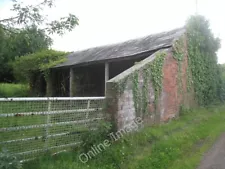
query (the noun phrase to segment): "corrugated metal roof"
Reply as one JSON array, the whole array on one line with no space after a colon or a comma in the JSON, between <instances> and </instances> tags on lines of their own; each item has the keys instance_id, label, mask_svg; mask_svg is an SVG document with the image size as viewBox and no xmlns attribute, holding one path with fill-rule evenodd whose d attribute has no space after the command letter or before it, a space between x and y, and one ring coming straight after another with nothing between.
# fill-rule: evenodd
<instances>
[{"instance_id":1,"label":"corrugated metal roof","mask_svg":"<svg viewBox=\"0 0 225 169\"><path fill-rule=\"evenodd\" d=\"M63 63L56 66L57 67L62 67L76 65L91 63L102 61L113 60L122 58L126 57L130 57L138 54L146 52L160 49L172 46L174 40L180 37L185 32L185 28L181 28L170 31L151 35L141 38L131 40L120 43L104 46L92 48L80 51L74 52L68 55L67 57L68 57L67 61Z\"/></svg>"}]
</instances>

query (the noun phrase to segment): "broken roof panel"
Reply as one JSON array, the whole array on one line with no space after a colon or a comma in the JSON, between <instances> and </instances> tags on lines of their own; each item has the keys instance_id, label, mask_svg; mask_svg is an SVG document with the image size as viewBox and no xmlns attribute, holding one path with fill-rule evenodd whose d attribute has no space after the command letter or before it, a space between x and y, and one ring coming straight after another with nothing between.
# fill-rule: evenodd
<instances>
[{"instance_id":1,"label":"broken roof panel","mask_svg":"<svg viewBox=\"0 0 225 169\"><path fill-rule=\"evenodd\" d=\"M57 67L61 67L85 64L103 61L112 60L128 57L129 57L146 52L151 51L158 50L164 48L166 48L172 46L174 40L180 37L185 32L185 28L181 28L170 31L151 35L141 38L131 40L120 43L104 46L97 47L84 50L75 52L72 53L67 56L68 57L67 61L63 63L56 66Z\"/></svg>"}]
</instances>

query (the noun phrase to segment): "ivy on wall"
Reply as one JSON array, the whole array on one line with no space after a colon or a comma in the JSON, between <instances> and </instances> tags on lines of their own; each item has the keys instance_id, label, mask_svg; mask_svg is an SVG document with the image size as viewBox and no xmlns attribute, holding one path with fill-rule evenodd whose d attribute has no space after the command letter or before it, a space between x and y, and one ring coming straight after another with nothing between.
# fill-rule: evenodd
<instances>
[{"instance_id":1,"label":"ivy on wall","mask_svg":"<svg viewBox=\"0 0 225 169\"><path fill-rule=\"evenodd\" d=\"M173 47L173 56L176 61L177 61L178 65L178 74L177 78L178 88L178 92L183 95L184 93L183 89L182 72L182 65L184 60L185 54L185 48L184 46L185 36L180 37L174 44Z\"/></svg>"},{"instance_id":2,"label":"ivy on wall","mask_svg":"<svg viewBox=\"0 0 225 169\"><path fill-rule=\"evenodd\" d=\"M163 73L162 69L164 61L166 54L165 52L157 52L154 60L151 62L145 65L143 69L137 70L123 79L118 83L118 90L120 95L123 93L126 88L127 85L129 80L131 81L132 85L133 100L134 104L135 111L137 116L141 116L144 114L151 113L153 112L148 112L149 94L150 93L149 89L150 80L152 84L154 89L154 94L155 102L154 100L155 108L158 103L158 99L161 93L162 89L162 83ZM141 88L140 83L140 82L139 78L141 74L143 80L143 84Z\"/></svg>"},{"instance_id":3,"label":"ivy on wall","mask_svg":"<svg viewBox=\"0 0 225 169\"><path fill-rule=\"evenodd\" d=\"M220 46L220 40L217 38L215 38L209 27L209 23L203 16L191 16L187 22L186 29L186 35L181 36L173 45L173 57L177 62L178 66L177 83L179 92L183 97L184 91L183 81L182 74L182 66L184 62L185 55L188 53L188 63L186 73L187 82L186 86L187 88L187 92L194 91L196 100L199 105L207 105L212 103L220 98L225 98L223 83L222 83L220 70L217 61L217 55L216 53ZM162 90L163 68L164 61L166 54L165 52L157 52L154 60L146 65L141 69L137 70L120 81L118 85L120 95L124 93L124 91L128 85L132 85L133 100L136 116L142 117L142 115L151 113L155 113L157 116L157 107L159 98ZM154 91L154 103L155 107L154 112L149 112L148 106L149 104L149 95L152 94L149 85L152 84ZM144 81L140 81L141 78ZM220 95L223 94L223 97Z\"/></svg>"},{"instance_id":4,"label":"ivy on wall","mask_svg":"<svg viewBox=\"0 0 225 169\"><path fill-rule=\"evenodd\" d=\"M166 54L165 52L160 52L156 54L156 57L152 63L150 63L150 70L151 80L153 85L155 98L155 105L157 105L159 96L160 96L162 89L162 83L163 73L163 69L162 71L164 61Z\"/></svg>"},{"instance_id":5,"label":"ivy on wall","mask_svg":"<svg viewBox=\"0 0 225 169\"><path fill-rule=\"evenodd\" d=\"M142 115L145 114L149 113L153 113L154 112L149 112L148 108L149 98L149 93L150 93L149 89L150 80L152 84L154 91L154 100L155 110L155 114L157 110L158 100L162 90L162 85L163 71L162 69L164 61L166 54L165 52L157 52L154 60L145 66L141 71L143 82L142 88L140 88L138 78L139 80L139 74L137 70L133 75L133 97L135 108L136 113L138 113Z\"/></svg>"},{"instance_id":6,"label":"ivy on wall","mask_svg":"<svg viewBox=\"0 0 225 169\"><path fill-rule=\"evenodd\" d=\"M133 98L134 106L136 113L136 115L141 116L141 110L142 96L143 92L142 94L139 86L139 71L135 71L133 74L132 79L132 88Z\"/></svg>"},{"instance_id":7,"label":"ivy on wall","mask_svg":"<svg viewBox=\"0 0 225 169\"><path fill-rule=\"evenodd\" d=\"M217 38L215 38L210 28L209 22L202 16L197 15L189 18L186 26L187 30L188 50L188 68L191 73L191 77L193 78L188 81L193 81L193 85L195 93L196 101L197 99L199 105L207 105L212 103L219 98L220 82L221 77L218 73L217 55L216 53L220 46L220 40Z\"/></svg>"}]
</instances>

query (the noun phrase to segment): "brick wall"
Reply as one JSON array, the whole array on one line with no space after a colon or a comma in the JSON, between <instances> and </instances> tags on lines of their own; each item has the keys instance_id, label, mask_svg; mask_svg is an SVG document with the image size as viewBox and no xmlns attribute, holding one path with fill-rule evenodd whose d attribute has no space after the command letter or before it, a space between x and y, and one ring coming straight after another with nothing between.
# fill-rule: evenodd
<instances>
[{"instance_id":1,"label":"brick wall","mask_svg":"<svg viewBox=\"0 0 225 169\"><path fill-rule=\"evenodd\" d=\"M179 110L181 105L185 105L189 106L190 104L189 100L193 100L192 95L188 94L186 89L187 77L186 73L187 69L187 51L185 53L185 57L181 67L182 91L179 91L178 84L178 65L177 61L173 57L172 48L166 49L157 52L166 52L166 54L163 66L162 92L159 98L158 105L155 106L154 99L154 89L151 81L148 82L147 105L147 113L144 114L142 111L137 112L134 107L133 84L132 75L138 71L138 86L140 91L143 86L143 78L144 74L143 71L148 66L153 61L156 56L156 53L150 56L114 78L108 81L106 86L107 88L106 93L106 97L108 101L108 105L107 110L111 115L115 122L116 128L120 129L129 124L138 116L142 117L145 123L148 124L156 123L169 120L169 119L173 118L179 114ZM129 77L125 84L124 90L120 94L118 86L123 82L123 80L128 77ZM139 95L140 102L142 97ZM183 49L186 51L186 47Z\"/></svg>"}]
</instances>

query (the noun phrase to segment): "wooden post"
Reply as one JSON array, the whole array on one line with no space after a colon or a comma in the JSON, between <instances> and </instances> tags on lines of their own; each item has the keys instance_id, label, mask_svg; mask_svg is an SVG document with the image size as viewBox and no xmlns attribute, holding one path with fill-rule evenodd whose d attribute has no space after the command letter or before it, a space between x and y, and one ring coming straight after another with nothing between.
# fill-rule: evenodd
<instances>
[{"instance_id":1,"label":"wooden post","mask_svg":"<svg viewBox=\"0 0 225 169\"><path fill-rule=\"evenodd\" d=\"M45 79L47 84L46 89L46 96L49 97L55 96L55 86L54 85L56 76L55 78L55 72L52 70L51 69L49 76L46 78Z\"/></svg>"},{"instance_id":2,"label":"wooden post","mask_svg":"<svg viewBox=\"0 0 225 169\"><path fill-rule=\"evenodd\" d=\"M109 63L106 62L105 65L105 95L106 93L106 83L109 79Z\"/></svg>"},{"instance_id":3,"label":"wooden post","mask_svg":"<svg viewBox=\"0 0 225 169\"><path fill-rule=\"evenodd\" d=\"M69 96L72 97L74 96L74 73L73 68L70 68L70 84L69 88L70 88L69 92L70 92Z\"/></svg>"}]
</instances>

